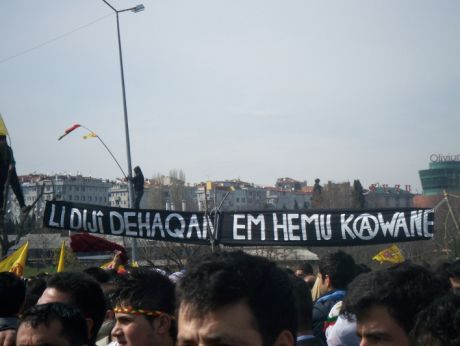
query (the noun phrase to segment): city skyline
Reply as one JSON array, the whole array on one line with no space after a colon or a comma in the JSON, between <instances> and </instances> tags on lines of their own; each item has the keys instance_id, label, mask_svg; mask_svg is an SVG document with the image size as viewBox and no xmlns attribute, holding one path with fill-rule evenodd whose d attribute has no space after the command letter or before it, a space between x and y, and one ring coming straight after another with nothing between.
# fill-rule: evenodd
<instances>
[{"instance_id":1,"label":"city skyline","mask_svg":"<svg viewBox=\"0 0 460 346\"><path fill-rule=\"evenodd\" d=\"M319 177L322 183L359 180L366 189L371 183L411 185L414 192L422 193L418 170L427 169L432 155L458 156L458 133L460 129L460 40L459 3L455 1L422 1L388 2L349 1L315 2L269 0L220 2L205 0L190 2L146 0L143 13L120 13L121 37L123 50L133 166L140 165L146 177L182 168L189 183L238 178L263 185L273 185L280 176L313 183ZM86 132L79 129L58 143L57 138L74 123L79 123L96 132L110 148L123 168L127 171L121 88L115 16L102 1L82 0L78 2L50 0L38 3L25 0L5 0L0 5L2 52L0 56L0 110L10 133L19 173L67 173L111 179L121 176L121 172L102 146L94 139L81 139ZM118 9L133 7L142 1L119 0L111 2Z\"/></svg>"}]
</instances>

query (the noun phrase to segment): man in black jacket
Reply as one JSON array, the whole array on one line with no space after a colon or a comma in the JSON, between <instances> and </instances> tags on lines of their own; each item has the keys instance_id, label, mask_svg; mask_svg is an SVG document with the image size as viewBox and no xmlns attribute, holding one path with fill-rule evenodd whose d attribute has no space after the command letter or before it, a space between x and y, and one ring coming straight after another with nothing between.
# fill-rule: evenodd
<instances>
[{"instance_id":1,"label":"man in black jacket","mask_svg":"<svg viewBox=\"0 0 460 346\"><path fill-rule=\"evenodd\" d=\"M5 186L7 182L10 184L15 194L21 209L23 212L27 211L27 207L26 207L23 194L16 171L15 166L15 162L12 149L7 143L6 136L0 134L0 210L3 210L5 201L4 198L5 190Z\"/></svg>"}]
</instances>

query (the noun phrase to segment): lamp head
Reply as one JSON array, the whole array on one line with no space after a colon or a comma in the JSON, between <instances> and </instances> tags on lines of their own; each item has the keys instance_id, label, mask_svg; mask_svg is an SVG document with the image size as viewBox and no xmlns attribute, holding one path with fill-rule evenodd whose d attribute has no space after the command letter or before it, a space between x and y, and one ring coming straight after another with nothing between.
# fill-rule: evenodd
<instances>
[{"instance_id":1,"label":"lamp head","mask_svg":"<svg viewBox=\"0 0 460 346\"><path fill-rule=\"evenodd\" d=\"M131 11L135 13L143 11L145 8L143 4L140 4L138 5L133 8L132 9Z\"/></svg>"}]
</instances>

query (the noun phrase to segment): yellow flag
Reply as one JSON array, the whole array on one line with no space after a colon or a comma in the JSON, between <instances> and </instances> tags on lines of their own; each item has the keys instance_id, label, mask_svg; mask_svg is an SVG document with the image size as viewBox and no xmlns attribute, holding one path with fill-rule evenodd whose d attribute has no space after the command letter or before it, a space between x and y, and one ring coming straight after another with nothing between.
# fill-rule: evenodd
<instances>
[{"instance_id":1,"label":"yellow flag","mask_svg":"<svg viewBox=\"0 0 460 346\"><path fill-rule=\"evenodd\" d=\"M9 256L0 262L0 272L6 272L4 271L14 272L18 276L22 276L26 262L28 251L29 243L27 242L19 248Z\"/></svg>"},{"instance_id":2,"label":"yellow flag","mask_svg":"<svg viewBox=\"0 0 460 346\"><path fill-rule=\"evenodd\" d=\"M65 255L65 243L63 240L61 247L59 259L57 269L57 273L62 272L64 271Z\"/></svg>"},{"instance_id":3,"label":"yellow flag","mask_svg":"<svg viewBox=\"0 0 460 346\"><path fill-rule=\"evenodd\" d=\"M405 261L405 259L401 251L397 245L393 245L381 251L372 258L372 259L378 261L381 265L383 262L396 263L401 263Z\"/></svg>"},{"instance_id":4,"label":"yellow flag","mask_svg":"<svg viewBox=\"0 0 460 346\"><path fill-rule=\"evenodd\" d=\"M208 191L213 189L213 185L212 181L207 181L206 186L206 188Z\"/></svg>"},{"instance_id":5,"label":"yellow flag","mask_svg":"<svg viewBox=\"0 0 460 346\"><path fill-rule=\"evenodd\" d=\"M8 135L8 131L4 122L3 118L0 113L0 136L6 136Z\"/></svg>"},{"instance_id":6,"label":"yellow flag","mask_svg":"<svg viewBox=\"0 0 460 346\"><path fill-rule=\"evenodd\" d=\"M97 136L97 134L93 132L92 132L88 133L89 134L83 136L83 139L94 138L98 137Z\"/></svg>"}]
</instances>

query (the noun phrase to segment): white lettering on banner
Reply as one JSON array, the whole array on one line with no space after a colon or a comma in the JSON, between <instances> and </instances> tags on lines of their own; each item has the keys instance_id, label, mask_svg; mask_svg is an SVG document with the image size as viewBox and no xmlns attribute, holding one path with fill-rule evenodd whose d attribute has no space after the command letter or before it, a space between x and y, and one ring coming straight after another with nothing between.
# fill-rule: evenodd
<instances>
[{"instance_id":1,"label":"white lettering on banner","mask_svg":"<svg viewBox=\"0 0 460 346\"><path fill-rule=\"evenodd\" d=\"M409 230L408 230L406 221L405 216L403 212L399 212L401 213L395 213L398 215L397 218L395 228L394 237L398 237L399 231L401 229L403 230L406 236L406 237L410 237Z\"/></svg>"},{"instance_id":2,"label":"white lettering on banner","mask_svg":"<svg viewBox=\"0 0 460 346\"><path fill-rule=\"evenodd\" d=\"M278 241L278 231L280 228L283 232L284 239L282 240L287 241L288 239L288 233L287 220L287 216L286 214L282 214L282 223L278 225L278 221L277 214L273 212L273 226L274 240Z\"/></svg>"},{"instance_id":3,"label":"white lettering on banner","mask_svg":"<svg viewBox=\"0 0 460 346\"><path fill-rule=\"evenodd\" d=\"M315 214L309 217L309 216L305 214L301 214L301 225L302 235L303 239L307 240L307 224L314 222L317 240L320 240L320 232L318 224L318 214Z\"/></svg>"},{"instance_id":4,"label":"white lettering on banner","mask_svg":"<svg viewBox=\"0 0 460 346\"><path fill-rule=\"evenodd\" d=\"M161 219L160 213L156 212L154 217L153 224L152 222L151 237L154 238L154 236L155 238L157 227L160 232L162 238L165 238L165 234L163 226Z\"/></svg>"},{"instance_id":5,"label":"white lettering on banner","mask_svg":"<svg viewBox=\"0 0 460 346\"><path fill-rule=\"evenodd\" d=\"M166 231L171 237L176 238L184 238L185 226L185 221L181 214L176 213L172 213L167 216L165 222L165 227ZM170 227L171 219L172 219L175 218L180 222L180 228L175 228L171 230Z\"/></svg>"},{"instance_id":6,"label":"white lettering on banner","mask_svg":"<svg viewBox=\"0 0 460 346\"><path fill-rule=\"evenodd\" d=\"M410 224L411 236L415 236L415 232L416 230L418 236L423 236L422 224L423 212L424 211L418 210L414 211L411 211L410 222Z\"/></svg>"},{"instance_id":7,"label":"white lettering on banner","mask_svg":"<svg viewBox=\"0 0 460 346\"><path fill-rule=\"evenodd\" d=\"M70 214L70 228L73 229L77 229L77 230L81 229L82 225L82 216L80 210L76 208L72 208Z\"/></svg>"},{"instance_id":8,"label":"white lettering on banner","mask_svg":"<svg viewBox=\"0 0 460 346\"><path fill-rule=\"evenodd\" d=\"M300 230L300 225L296 224L293 223L293 221L298 219L299 218L299 214L288 214L288 228L289 240L295 241L299 241L301 239L300 236L301 235L294 235L294 231Z\"/></svg>"},{"instance_id":9,"label":"white lettering on banner","mask_svg":"<svg viewBox=\"0 0 460 346\"><path fill-rule=\"evenodd\" d=\"M197 234L197 238L200 239L202 238L201 232L199 224L197 215L195 214L193 214L190 219L188 228L187 235L186 234L187 239L190 239L193 233L193 230L195 230Z\"/></svg>"},{"instance_id":10,"label":"white lettering on banner","mask_svg":"<svg viewBox=\"0 0 460 346\"><path fill-rule=\"evenodd\" d=\"M352 220L353 220L354 216L352 213L346 220L345 217L346 216L345 214L341 214L340 217L341 221L341 225L342 239L347 239L346 234L352 238L350 239L355 239L356 237L352 230L348 225Z\"/></svg>"},{"instance_id":11,"label":"white lettering on banner","mask_svg":"<svg viewBox=\"0 0 460 346\"><path fill-rule=\"evenodd\" d=\"M360 215L354 220L353 225L353 230L357 237L363 240L369 240L373 239L376 235L378 231L378 220L375 216L365 213ZM373 225L374 226L370 225L372 220Z\"/></svg>"},{"instance_id":12,"label":"white lettering on banner","mask_svg":"<svg viewBox=\"0 0 460 346\"><path fill-rule=\"evenodd\" d=\"M239 224L238 220L244 220L246 216L244 215L246 214L234 214L233 217L233 239L236 240L244 240L246 239L245 235L242 235L238 233L238 230L243 230L245 229L245 225L243 224Z\"/></svg>"},{"instance_id":13,"label":"white lettering on banner","mask_svg":"<svg viewBox=\"0 0 460 346\"><path fill-rule=\"evenodd\" d=\"M53 204L51 206L51 211L48 223L51 227L59 227L63 228L64 226L65 207L63 205L60 217L60 223L54 221L55 215L56 206L57 205Z\"/></svg>"},{"instance_id":14,"label":"white lettering on banner","mask_svg":"<svg viewBox=\"0 0 460 346\"><path fill-rule=\"evenodd\" d=\"M91 216L91 224L87 219L87 211L85 208L83 215L83 222L84 228L86 227L89 231L94 233L98 231L97 223L97 219L96 212L95 210L92 211Z\"/></svg>"},{"instance_id":15,"label":"white lettering on banner","mask_svg":"<svg viewBox=\"0 0 460 346\"><path fill-rule=\"evenodd\" d=\"M201 238L206 239L208 235L208 232L210 233L209 235L213 237L211 238L214 239L214 233L215 235L214 226L209 217L209 216L204 215L203 218L203 234L202 232L203 237ZM209 226L209 231L208 229Z\"/></svg>"},{"instance_id":16,"label":"white lettering on banner","mask_svg":"<svg viewBox=\"0 0 460 346\"><path fill-rule=\"evenodd\" d=\"M148 212L144 213L138 213L138 229L139 235L140 237L144 237L144 230L146 238L151 236L150 221L150 213ZM144 222L143 214L145 214L145 220Z\"/></svg>"},{"instance_id":17,"label":"white lettering on banner","mask_svg":"<svg viewBox=\"0 0 460 346\"><path fill-rule=\"evenodd\" d=\"M104 215L102 211L99 211L97 214L99 228L99 232L102 234L104 234L103 219L103 215Z\"/></svg>"},{"instance_id":18,"label":"white lettering on banner","mask_svg":"<svg viewBox=\"0 0 460 346\"><path fill-rule=\"evenodd\" d=\"M424 220L423 223L424 227L423 228L423 235L426 237L433 237L433 233L430 233L429 230L429 226L433 226L434 225L434 221L429 221L428 218L429 214L435 212L432 210L426 210L424 211L423 220Z\"/></svg>"},{"instance_id":19,"label":"white lettering on banner","mask_svg":"<svg viewBox=\"0 0 460 346\"><path fill-rule=\"evenodd\" d=\"M135 237L139 234L135 231L130 229L133 228L135 229L137 227L137 223L133 222L130 222L130 218L132 218L136 216L136 212L132 211L134 212L124 212L123 215L124 224L125 232L126 236L133 236Z\"/></svg>"},{"instance_id":20,"label":"white lettering on banner","mask_svg":"<svg viewBox=\"0 0 460 346\"><path fill-rule=\"evenodd\" d=\"M324 221L325 216L326 215L322 214L320 216L320 223L322 239L325 240L330 240L332 236L331 221L331 215L329 214L327 214L326 219L326 225Z\"/></svg>"},{"instance_id":21,"label":"white lettering on banner","mask_svg":"<svg viewBox=\"0 0 460 346\"><path fill-rule=\"evenodd\" d=\"M395 212L393 215L391 221L387 222L384 221L382 213L378 213L378 218L380 227L382 230L383 235L386 236L388 232L392 237L394 236L395 226L398 215Z\"/></svg>"},{"instance_id":22,"label":"white lettering on banner","mask_svg":"<svg viewBox=\"0 0 460 346\"><path fill-rule=\"evenodd\" d=\"M248 231L248 240L252 240L252 225L256 226L260 225L261 237L261 241L265 240L265 219L263 214L259 214L256 218L253 215L249 214L248 215L247 227Z\"/></svg>"},{"instance_id":23,"label":"white lettering on banner","mask_svg":"<svg viewBox=\"0 0 460 346\"><path fill-rule=\"evenodd\" d=\"M124 228L123 215L116 211L110 211L109 215L110 227L111 234L115 235L119 235L123 234L124 230ZM118 220L119 228L116 228L116 226L114 222L116 218Z\"/></svg>"}]
</instances>

